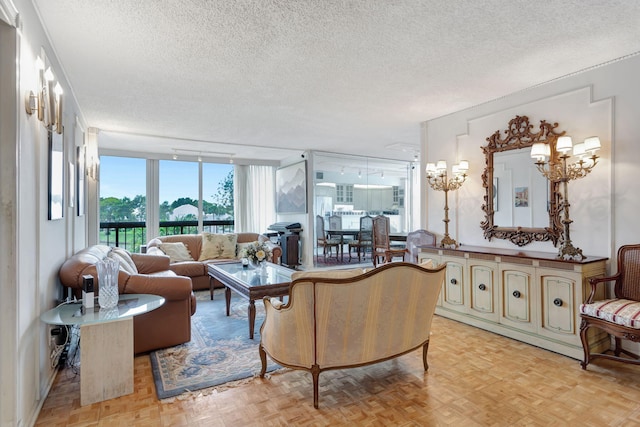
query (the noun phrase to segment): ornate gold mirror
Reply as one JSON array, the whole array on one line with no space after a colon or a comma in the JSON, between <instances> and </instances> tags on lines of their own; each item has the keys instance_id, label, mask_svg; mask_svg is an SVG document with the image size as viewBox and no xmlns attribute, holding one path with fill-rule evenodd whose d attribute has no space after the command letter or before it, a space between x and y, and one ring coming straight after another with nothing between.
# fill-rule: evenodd
<instances>
[{"instance_id":1,"label":"ornate gold mirror","mask_svg":"<svg viewBox=\"0 0 640 427\"><path fill-rule=\"evenodd\" d=\"M555 146L557 138L566 132L556 132L557 123L551 124L541 119L538 133L531 132L533 127L527 116L517 116L509 122L503 138L499 130L485 140L489 143L482 148L485 155L486 165L482 178L485 194L482 209L485 213L485 219L481 224L486 239L498 238L508 240L521 247L535 241L550 241L556 246L563 234L560 212L562 196L559 190L559 181L548 181L537 171L534 161L530 155L530 147L537 142L549 144L552 153L556 153Z\"/></svg>"}]
</instances>

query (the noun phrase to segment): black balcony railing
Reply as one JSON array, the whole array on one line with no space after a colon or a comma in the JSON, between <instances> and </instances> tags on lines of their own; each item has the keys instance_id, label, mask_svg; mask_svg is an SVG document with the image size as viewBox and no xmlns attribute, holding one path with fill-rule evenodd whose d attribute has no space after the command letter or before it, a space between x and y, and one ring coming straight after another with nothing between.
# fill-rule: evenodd
<instances>
[{"instance_id":1,"label":"black balcony railing","mask_svg":"<svg viewBox=\"0 0 640 427\"><path fill-rule=\"evenodd\" d=\"M106 221L100 223L99 243L102 244L126 249L131 252L140 252L140 246L146 244L148 240L146 229L146 223L142 221L138 222L112 222ZM159 235L190 234L196 234L198 231L197 227L198 223L195 219L185 221L161 221L159 225ZM214 233L226 233L234 231L234 220L204 220L203 225L204 231Z\"/></svg>"}]
</instances>

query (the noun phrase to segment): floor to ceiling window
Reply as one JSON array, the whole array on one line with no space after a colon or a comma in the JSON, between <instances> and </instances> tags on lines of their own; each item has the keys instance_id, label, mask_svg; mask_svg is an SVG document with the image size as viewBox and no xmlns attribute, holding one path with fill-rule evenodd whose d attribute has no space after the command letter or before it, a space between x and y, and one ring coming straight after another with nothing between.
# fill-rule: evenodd
<instances>
[{"instance_id":1,"label":"floor to ceiling window","mask_svg":"<svg viewBox=\"0 0 640 427\"><path fill-rule=\"evenodd\" d=\"M202 163L202 183L203 225L204 231L215 232L217 227L209 221L220 220L225 220L234 221L234 166L222 164Z\"/></svg>"},{"instance_id":2,"label":"floor to ceiling window","mask_svg":"<svg viewBox=\"0 0 640 427\"><path fill-rule=\"evenodd\" d=\"M195 162L168 160L159 160L159 214L160 222L171 222L175 225L169 229L161 226L161 234L180 234L197 233L197 223L199 215L199 164Z\"/></svg>"},{"instance_id":3,"label":"floor to ceiling window","mask_svg":"<svg viewBox=\"0 0 640 427\"><path fill-rule=\"evenodd\" d=\"M124 247L132 251L138 251L140 246L146 242L146 159L106 156L100 156L100 230L99 243L108 245Z\"/></svg>"},{"instance_id":4,"label":"floor to ceiling window","mask_svg":"<svg viewBox=\"0 0 640 427\"><path fill-rule=\"evenodd\" d=\"M115 246L123 247L135 253L153 236L147 236L147 218L157 217L160 223L155 225L160 235L177 234L193 234L201 231L220 232L234 231L233 205L233 165L194 161L156 160L148 161L157 166L158 180L150 187L156 189L159 203L147 207L147 171L148 163L147 159L102 155L100 161L100 243ZM157 209L157 215L147 215L146 209Z\"/></svg>"}]
</instances>

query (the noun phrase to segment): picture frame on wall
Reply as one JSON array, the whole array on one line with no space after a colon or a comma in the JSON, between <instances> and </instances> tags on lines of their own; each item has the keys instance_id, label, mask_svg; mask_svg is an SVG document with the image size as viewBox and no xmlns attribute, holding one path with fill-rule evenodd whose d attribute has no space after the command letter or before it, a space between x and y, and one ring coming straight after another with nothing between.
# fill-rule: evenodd
<instances>
[{"instance_id":1,"label":"picture frame on wall","mask_svg":"<svg viewBox=\"0 0 640 427\"><path fill-rule=\"evenodd\" d=\"M74 208L75 198L76 181L75 176L76 168L74 162L69 161L68 164L68 195L67 199L69 208Z\"/></svg>"},{"instance_id":2,"label":"picture frame on wall","mask_svg":"<svg viewBox=\"0 0 640 427\"><path fill-rule=\"evenodd\" d=\"M49 151L48 174L48 220L55 220L62 219L64 214L64 176L65 174L63 132L59 134L51 129L48 133Z\"/></svg>"},{"instance_id":3,"label":"picture frame on wall","mask_svg":"<svg viewBox=\"0 0 640 427\"><path fill-rule=\"evenodd\" d=\"M298 213L303 214L307 212L306 160L276 169L276 212L280 214L287 213Z\"/></svg>"},{"instance_id":4,"label":"picture frame on wall","mask_svg":"<svg viewBox=\"0 0 640 427\"><path fill-rule=\"evenodd\" d=\"M86 150L84 146L78 146L76 150L76 183L75 181L76 188L76 192L77 216L83 216L85 212L85 189L86 163L85 156Z\"/></svg>"}]
</instances>

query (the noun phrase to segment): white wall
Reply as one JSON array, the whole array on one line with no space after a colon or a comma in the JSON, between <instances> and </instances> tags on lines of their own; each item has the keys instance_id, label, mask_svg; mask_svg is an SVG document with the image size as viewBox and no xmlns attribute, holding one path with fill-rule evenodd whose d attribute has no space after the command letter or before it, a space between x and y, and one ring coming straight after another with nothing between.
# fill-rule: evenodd
<instances>
[{"instance_id":1,"label":"white wall","mask_svg":"<svg viewBox=\"0 0 640 427\"><path fill-rule=\"evenodd\" d=\"M636 116L640 110L640 87L636 77L640 72L640 56L633 56L521 92L472 108L423 123L423 163L445 159L451 164L461 159L469 159L471 166L469 177L461 189L450 194L450 233L460 244L510 248L518 248L506 240L485 241L480 224L485 215L480 208L485 193L480 179L486 163L480 147L486 145L486 138L496 131L506 129L509 120L517 115L527 115L536 126L542 118L548 122L558 122L559 129L574 137L574 143L592 135L599 136L603 145L600 161L591 174L584 178L569 183L569 201L571 205L571 235L574 245L583 249L583 254L614 257L618 246L628 243L640 242L640 228L634 226L634 220L640 208L640 201L634 188L640 180L640 147L638 143L640 123ZM423 194L422 209L426 214L426 228L443 233L443 193L428 189ZM535 242L524 249L554 253L558 250L550 242Z\"/></svg>"},{"instance_id":2,"label":"white wall","mask_svg":"<svg viewBox=\"0 0 640 427\"><path fill-rule=\"evenodd\" d=\"M14 234L15 252L1 251L2 265L9 269L6 275L11 280L2 283L2 297L10 297L4 302L13 305L10 318L3 318L2 348L3 384L0 403L2 425L33 425L54 377L49 358L49 327L39 320L40 314L56 305L61 289L57 275L59 267L66 258L86 243L86 217L75 217L75 204L72 209L68 203L68 162L75 162L76 146L82 144L83 126L78 106L30 0L14 1L18 12L17 19L11 20L11 26L19 26L2 32L13 37L16 48L13 57L3 56L2 62L8 61L17 72L16 78L3 74L3 82L13 86L13 90L3 93L1 100L0 121L7 118L5 110L13 111L16 133L11 137L2 139L1 144L14 156L0 156L0 167L3 171L13 168L14 176L2 180L3 194L12 194L11 206L15 209L15 216L10 219ZM37 75L34 58L44 54L63 90L64 159L65 171L64 191L65 202L64 219L53 221L47 220L48 172L48 141L46 129L35 115L29 116L24 109L24 97L27 92L37 90ZM14 371L6 384L4 372L7 366Z\"/></svg>"}]
</instances>

